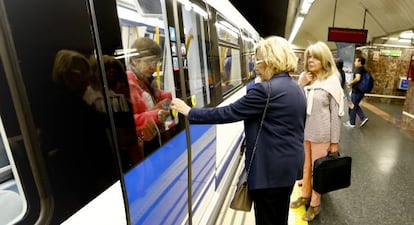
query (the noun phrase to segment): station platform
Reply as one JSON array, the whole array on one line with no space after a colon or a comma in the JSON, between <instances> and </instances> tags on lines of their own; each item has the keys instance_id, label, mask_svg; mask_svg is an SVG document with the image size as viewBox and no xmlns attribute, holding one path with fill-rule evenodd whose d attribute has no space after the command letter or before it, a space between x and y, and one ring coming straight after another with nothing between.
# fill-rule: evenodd
<instances>
[{"instance_id":1,"label":"station platform","mask_svg":"<svg viewBox=\"0 0 414 225\"><path fill-rule=\"evenodd\" d=\"M311 222L302 221L302 217L305 213L305 207L289 210L289 225L374 225L399 225L414 224L414 215L411 210L414 199L414 132L399 127L403 105L392 103L379 103L363 101L361 105L369 120L364 127L359 127L359 117L357 120L355 128L341 127L340 152L353 158L351 183L349 188L339 190L322 195L321 206L321 213ZM254 214L254 209L248 213L233 210L228 207L236 187L237 177L233 180L215 225L255 225ZM300 188L296 184L290 200L295 200L300 194ZM341 122L346 122L349 118L347 112ZM239 166L237 175L243 167Z\"/></svg>"}]
</instances>

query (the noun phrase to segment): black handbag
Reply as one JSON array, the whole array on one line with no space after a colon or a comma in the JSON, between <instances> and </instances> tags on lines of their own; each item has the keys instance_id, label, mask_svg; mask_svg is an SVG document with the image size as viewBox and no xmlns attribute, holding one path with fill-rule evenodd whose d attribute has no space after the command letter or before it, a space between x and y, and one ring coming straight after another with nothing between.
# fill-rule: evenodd
<instances>
[{"instance_id":1,"label":"black handbag","mask_svg":"<svg viewBox=\"0 0 414 225\"><path fill-rule=\"evenodd\" d=\"M247 181L250 170L258 141L262 127L265 116L267 109L270 97L271 88L270 84L270 80L268 83L268 93L267 100L260 124L252 154L247 170L243 169L242 173L240 174L239 179L237 185L236 191L230 204L230 208L236 210L249 212L251 209L252 204L252 200L249 194L248 186L248 182ZM243 143L242 146L243 148Z\"/></svg>"},{"instance_id":2,"label":"black handbag","mask_svg":"<svg viewBox=\"0 0 414 225\"><path fill-rule=\"evenodd\" d=\"M322 194L341 189L349 187L351 183L351 174L352 158L349 156L344 156L339 154L339 153L329 153L328 156L315 160L314 164L313 173L313 189L319 193Z\"/></svg>"}]
</instances>

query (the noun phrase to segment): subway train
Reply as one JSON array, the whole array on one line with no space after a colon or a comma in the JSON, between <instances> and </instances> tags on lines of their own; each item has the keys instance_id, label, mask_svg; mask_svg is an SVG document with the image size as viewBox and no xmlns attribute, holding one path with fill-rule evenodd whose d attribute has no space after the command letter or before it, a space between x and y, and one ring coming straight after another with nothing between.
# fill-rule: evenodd
<instances>
[{"instance_id":1,"label":"subway train","mask_svg":"<svg viewBox=\"0 0 414 225\"><path fill-rule=\"evenodd\" d=\"M0 2L0 224L118 224L172 224L213 224L241 158L239 151L243 136L243 123L216 125L190 125L183 116L169 109L168 101L147 107L151 110L156 108L167 112L163 120L152 119L142 125L142 114L152 114L133 105L129 76L137 59L154 69L148 90L168 92L170 98L177 97L185 100L194 107L214 107L229 104L244 95L248 87L254 83L254 46L262 37L228 1L174 0L59 1L43 0L35 1L8 0ZM145 54L146 46L137 46L133 44L145 37L158 45L161 57L151 58ZM140 135L148 125L153 133ZM154 97L140 93L146 98Z\"/></svg>"}]
</instances>

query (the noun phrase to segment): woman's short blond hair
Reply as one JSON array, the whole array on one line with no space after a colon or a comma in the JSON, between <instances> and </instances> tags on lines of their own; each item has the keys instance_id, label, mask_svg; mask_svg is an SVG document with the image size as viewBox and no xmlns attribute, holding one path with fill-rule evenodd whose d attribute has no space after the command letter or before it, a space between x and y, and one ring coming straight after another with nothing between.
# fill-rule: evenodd
<instances>
[{"instance_id":1,"label":"woman's short blond hair","mask_svg":"<svg viewBox=\"0 0 414 225\"><path fill-rule=\"evenodd\" d=\"M323 42L319 41L307 47L304 54L304 67L306 72L308 72L308 68L307 68L309 57L312 56L316 58L321 61L322 68L322 72L321 73L318 77L323 80L327 78L331 75L338 73L334 59L331 51L327 45Z\"/></svg>"},{"instance_id":2,"label":"woman's short blond hair","mask_svg":"<svg viewBox=\"0 0 414 225\"><path fill-rule=\"evenodd\" d=\"M263 75L262 73L261 76L262 80L270 80L273 75L278 74L282 72L287 72L287 73L296 71L298 59L286 39L278 36L269 36L263 40L258 43L255 48L256 55L259 52L263 58L263 61L267 66Z\"/></svg>"}]
</instances>

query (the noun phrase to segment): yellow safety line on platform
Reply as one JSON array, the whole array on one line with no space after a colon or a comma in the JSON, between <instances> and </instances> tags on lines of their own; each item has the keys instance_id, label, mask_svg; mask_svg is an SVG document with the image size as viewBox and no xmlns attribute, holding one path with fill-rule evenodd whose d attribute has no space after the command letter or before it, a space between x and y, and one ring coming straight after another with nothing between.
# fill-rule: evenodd
<instances>
[{"instance_id":1,"label":"yellow safety line on platform","mask_svg":"<svg viewBox=\"0 0 414 225\"><path fill-rule=\"evenodd\" d=\"M308 222L303 220L302 217L305 215L306 211L305 206L301 206L298 208L294 209L290 208L289 213L289 217L288 224L291 225L308 225ZM301 196L301 187L298 186L296 182L291 197L291 202L295 201L297 198Z\"/></svg>"}]
</instances>

